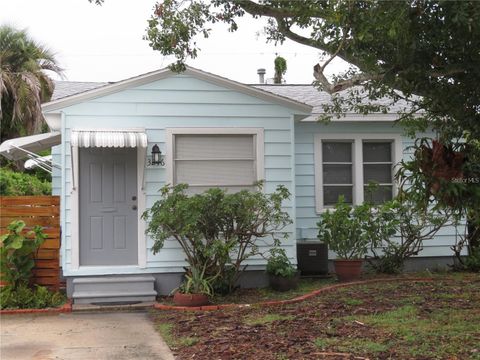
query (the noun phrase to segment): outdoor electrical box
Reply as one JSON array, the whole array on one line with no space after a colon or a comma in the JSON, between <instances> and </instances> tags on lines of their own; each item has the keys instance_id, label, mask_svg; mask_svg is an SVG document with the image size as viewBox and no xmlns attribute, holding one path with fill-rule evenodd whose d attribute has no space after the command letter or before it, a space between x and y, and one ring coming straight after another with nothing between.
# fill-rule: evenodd
<instances>
[{"instance_id":1,"label":"outdoor electrical box","mask_svg":"<svg viewBox=\"0 0 480 360\"><path fill-rule=\"evenodd\" d=\"M302 275L324 275L328 274L328 246L318 241L319 240L315 241L303 241L297 242L297 265Z\"/></svg>"}]
</instances>

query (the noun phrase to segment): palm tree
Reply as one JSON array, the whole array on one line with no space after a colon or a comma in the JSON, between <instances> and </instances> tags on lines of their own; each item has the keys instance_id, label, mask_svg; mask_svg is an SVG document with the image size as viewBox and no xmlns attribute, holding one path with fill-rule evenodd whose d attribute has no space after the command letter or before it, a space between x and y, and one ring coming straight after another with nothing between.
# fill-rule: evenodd
<instances>
[{"instance_id":1,"label":"palm tree","mask_svg":"<svg viewBox=\"0 0 480 360\"><path fill-rule=\"evenodd\" d=\"M50 71L62 75L62 69L58 66L53 53L45 47L32 39L25 30L19 30L7 25L1 25L0 30L0 114L1 128L0 141L24 135L33 134L40 131L44 122L40 103L50 100L55 85L46 72Z\"/></svg>"}]
</instances>

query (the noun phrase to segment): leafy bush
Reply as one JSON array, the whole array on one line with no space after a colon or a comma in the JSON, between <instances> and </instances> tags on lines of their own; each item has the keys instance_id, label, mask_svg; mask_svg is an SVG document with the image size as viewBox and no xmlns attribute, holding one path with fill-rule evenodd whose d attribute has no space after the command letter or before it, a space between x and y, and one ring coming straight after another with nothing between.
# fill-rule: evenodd
<instances>
[{"instance_id":1,"label":"leafy bush","mask_svg":"<svg viewBox=\"0 0 480 360\"><path fill-rule=\"evenodd\" d=\"M0 237L0 271L4 280L9 284L0 289L0 309L8 309L45 308L50 307L57 307L65 302L65 296L57 292L50 292L46 287L35 285L33 289L29 287L30 281L35 264L33 256L44 241L45 236L40 226L35 226L33 230L26 233L24 230L26 225L24 221L13 221L7 226L8 232Z\"/></svg>"},{"instance_id":2,"label":"leafy bush","mask_svg":"<svg viewBox=\"0 0 480 360\"><path fill-rule=\"evenodd\" d=\"M337 256L342 259L359 259L364 257L367 252L371 242L377 242L377 237L379 230L375 227L376 223L369 222L369 217L373 206L367 203L359 206L353 206L346 204L343 196L340 196L333 211L328 210L322 214L317 225L319 229L318 238L323 242L328 245L329 249L336 252Z\"/></svg>"},{"instance_id":3,"label":"leafy bush","mask_svg":"<svg viewBox=\"0 0 480 360\"><path fill-rule=\"evenodd\" d=\"M372 223L377 224L375 226L388 229L389 231L379 238L377 242L371 242L371 252L374 256L369 259L369 263L377 272L384 273L394 274L402 272L405 260L420 253L423 249L423 242L434 237L438 230L448 222L450 218L449 213L430 210L424 211L416 206L403 192L396 198L377 207L370 217Z\"/></svg>"},{"instance_id":4,"label":"leafy bush","mask_svg":"<svg viewBox=\"0 0 480 360\"><path fill-rule=\"evenodd\" d=\"M184 184L174 186L166 186L161 189L162 199L156 202L150 210L145 211L142 216L148 223L147 232L154 240L152 250L155 254L163 248L165 241L170 238L178 242L183 250L190 269L205 269L204 277L215 279L213 286L215 292L228 292L233 290L240 274L245 268L244 262L251 257L262 254L258 242L262 241L268 246L267 239L277 244L289 234L279 232L291 221L288 213L282 210L282 201L288 198L290 194L285 187L279 186L274 193L266 194L261 191L251 191L245 190L228 195L225 190L214 188L208 190L203 193L189 196L186 192L188 186Z\"/></svg>"},{"instance_id":5,"label":"leafy bush","mask_svg":"<svg viewBox=\"0 0 480 360\"><path fill-rule=\"evenodd\" d=\"M25 234L22 233L26 225L24 221L12 221L7 228L9 233L0 236L0 271L5 280L15 289L19 286L28 284L32 274L32 270L35 265L33 256L46 237L43 233L41 226L35 226L33 230Z\"/></svg>"},{"instance_id":6,"label":"leafy bush","mask_svg":"<svg viewBox=\"0 0 480 360\"><path fill-rule=\"evenodd\" d=\"M51 183L47 181L43 181L33 175L17 172L3 168L0 170L0 195L9 196L39 195L51 195Z\"/></svg>"},{"instance_id":7,"label":"leafy bush","mask_svg":"<svg viewBox=\"0 0 480 360\"><path fill-rule=\"evenodd\" d=\"M480 272L480 249L478 249L471 253L467 256L464 259L463 269L469 271L476 272Z\"/></svg>"},{"instance_id":8,"label":"leafy bush","mask_svg":"<svg viewBox=\"0 0 480 360\"><path fill-rule=\"evenodd\" d=\"M293 277L297 273L297 269L291 263L286 254L285 249L276 247L275 247L270 250L270 256L268 260L266 268L266 272L276 276L289 278Z\"/></svg>"},{"instance_id":9,"label":"leafy bush","mask_svg":"<svg viewBox=\"0 0 480 360\"><path fill-rule=\"evenodd\" d=\"M58 307L64 303L65 303L66 299L65 295L59 292L50 292L46 287L40 286L36 286L32 289L25 284L21 284L16 288L10 285L0 288L0 309L24 309L33 308L37 309L53 307Z\"/></svg>"}]
</instances>

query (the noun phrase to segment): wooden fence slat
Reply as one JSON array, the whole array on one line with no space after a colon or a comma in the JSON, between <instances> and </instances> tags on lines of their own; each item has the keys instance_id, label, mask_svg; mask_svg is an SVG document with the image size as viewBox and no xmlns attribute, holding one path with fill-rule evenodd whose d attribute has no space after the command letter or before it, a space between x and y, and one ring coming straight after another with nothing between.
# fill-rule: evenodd
<instances>
[{"instance_id":1,"label":"wooden fence slat","mask_svg":"<svg viewBox=\"0 0 480 360\"><path fill-rule=\"evenodd\" d=\"M57 238L61 237L60 236L60 229L58 228L48 228L44 227L42 230L45 236L46 234L46 239ZM23 235L31 239L35 237L35 234L27 234L34 228L32 227L30 228L25 228L22 232ZM0 236L9 232L7 228L0 228Z\"/></svg>"},{"instance_id":2,"label":"wooden fence slat","mask_svg":"<svg viewBox=\"0 0 480 360\"><path fill-rule=\"evenodd\" d=\"M53 217L27 217L23 216L13 217L8 217L3 215L0 208L0 227L7 227L12 221L17 220L21 220L25 222L27 226L32 227L38 225L48 227L58 227L59 219L57 216Z\"/></svg>"},{"instance_id":3,"label":"wooden fence slat","mask_svg":"<svg viewBox=\"0 0 480 360\"><path fill-rule=\"evenodd\" d=\"M35 267L38 269L54 269L59 268L58 260L35 260Z\"/></svg>"},{"instance_id":4,"label":"wooden fence slat","mask_svg":"<svg viewBox=\"0 0 480 360\"><path fill-rule=\"evenodd\" d=\"M0 210L3 216L9 217L26 216L59 216L59 207L2 207Z\"/></svg>"},{"instance_id":5,"label":"wooden fence slat","mask_svg":"<svg viewBox=\"0 0 480 360\"><path fill-rule=\"evenodd\" d=\"M60 198L57 196L36 196L8 197L0 196L0 235L4 234L8 232L7 226L14 220L23 220L27 225L23 232L25 234L36 225L43 226L43 232L47 235L46 239L37 252L35 256L35 267L32 271L33 279L33 283L47 286L52 289L58 290L60 285L60 267L59 260L60 238Z\"/></svg>"},{"instance_id":6,"label":"wooden fence slat","mask_svg":"<svg viewBox=\"0 0 480 360\"><path fill-rule=\"evenodd\" d=\"M29 206L48 205L54 205L59 206L59 198L50 196L22 196L8 197L0 196L0 207L12 206L13 205Z\"/></svg>"},{"instance_id":7,"label":"wooden fence slat","mask_svg":"<svg viewBox=\"0 0 480 360\"><path fill-rule=\"evenodd\" d=\"M60 238L53 238L49 239L46 239L44 243L42 244L40 248L43 249L60 249Z\"/></svg>"},{"instance_id":8,"label":"wooden fence slat","mask_svg":"<svg viewBox=\"0 0 480 360\"><path fill-rule=\"evenodd\" d=\"M35 268L32 272L35 277L53 277L57 276L57 273L55 269L39 269Z\"/></svg>"},{"instance_id":9,"label":"wooden fence slat","mask_svg":"<svg viewBox=\"0 0 480 360\"><path fill-rule=\"evenodd\" d=\"M49 260L58 259L59 257L59 252L55 249L44 249L40 248L37 252L35 256L35 259L42 260Z\"/></svg>"},{"instance_id":10,"label":"wooden fence slat","mask_svg":"<svg viewBox=\"0 0 480 360\"><path fill-rule=\"evenodd\" d=\"M57 281L56 277L40 277L38 278L34 278L34 283L38 285L42 285L45 286L58 290L59 284L58 279Z\"/></svg>"}]
</instances>

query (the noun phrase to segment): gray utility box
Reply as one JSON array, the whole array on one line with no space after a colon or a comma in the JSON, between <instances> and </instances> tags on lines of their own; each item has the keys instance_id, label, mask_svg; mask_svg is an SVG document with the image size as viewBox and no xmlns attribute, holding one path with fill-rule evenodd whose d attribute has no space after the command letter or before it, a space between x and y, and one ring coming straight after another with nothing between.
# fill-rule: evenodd
<instances>
[{"instance_id":1,"label":"gray utility box","mask_svg":"<svg viewBox=\"0 0 480 360\"><path fill-rule=\"evenodd\" d=\"M318 241L301 241L297 243L297 256L298 268L301 272L302 275L323 275L328 274L328 246Z\"/></svg>"}]
</instances>

